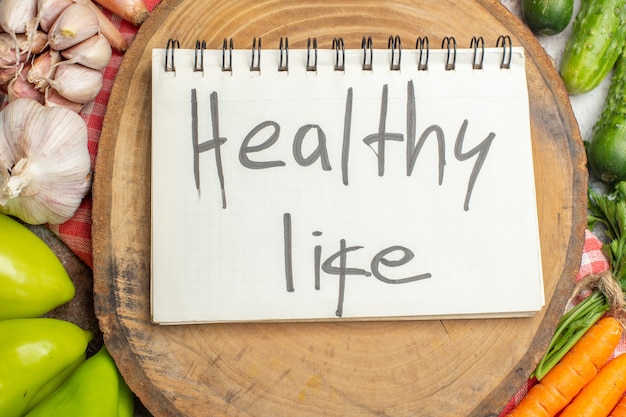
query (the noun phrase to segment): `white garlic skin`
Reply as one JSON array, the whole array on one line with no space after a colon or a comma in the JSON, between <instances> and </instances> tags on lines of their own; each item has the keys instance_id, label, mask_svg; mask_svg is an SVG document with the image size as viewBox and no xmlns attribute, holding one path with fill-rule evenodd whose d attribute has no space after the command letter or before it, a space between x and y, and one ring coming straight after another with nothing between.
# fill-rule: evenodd
<instances>
[{"instance_id":1,"label":"white garlic skin","mask_svg":"<svg viewBox=\"0 0 626 417\"><path fill-rule=\"evenodd\" d=\"M74 215L91 186L91 160L87 146L88 137L86 124L82 118L73 111L60 107L45 107L32 99L20 98L10 102L0 115L0 212L15 216L30 224L58 224L66 222Z\"/></svg>"}]
</instances>

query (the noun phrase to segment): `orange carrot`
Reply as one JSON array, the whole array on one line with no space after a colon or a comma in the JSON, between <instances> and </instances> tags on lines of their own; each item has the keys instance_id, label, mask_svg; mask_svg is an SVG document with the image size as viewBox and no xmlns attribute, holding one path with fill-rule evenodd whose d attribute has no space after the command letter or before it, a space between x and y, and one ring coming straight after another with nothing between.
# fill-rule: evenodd
<instances>
[{"instance_id":1,"label":"orange carrot","mask_svg":"<svg viewBox=\"0 0 626 417\"><path fill-rule=\"evenodd\" d=\"M620 339L622 332L621 323L615 318L608 316L601 319L589 329L564 357L546 374L542 380L531 388L528 393L520 402L515 409L510 412L507 417L531 416L536 417L552 417L565 408L580 391L598 374L598 370L604 365L613 353Z\"/></svg>"},{"instance_id":2,"label":"orange carrot","mask_svg":"<svg viewBox=\"0 0 626 417\"><path fill-rule=\"evenodd\" d=\"M142 0L96 0L96 2L121 18L135 25L140 25L146 20L149 15L149 12Z\"/></svg>"},{"instance_id":3,"label":"orange carrot","mask_svg":"<svg viewBox=\"0 0 626 417\"><path fill-rule=\"evenodd\" d=\"M606 417L615 406L626 390L626 355L619 355L602 367L598 373L582 390L563 411L560 416L563 417Z\"/></svg>"},{"instance_id":4,"label":"orange carrot","mask_svg":"<svg viewBox=\"0 0 626 417\"><path fill-rule=\"evenodd\" d=\"M622 397L618 402L611 412L608 417L626 417L626 396L622 396Z\"/></svg>"}]
</instances>

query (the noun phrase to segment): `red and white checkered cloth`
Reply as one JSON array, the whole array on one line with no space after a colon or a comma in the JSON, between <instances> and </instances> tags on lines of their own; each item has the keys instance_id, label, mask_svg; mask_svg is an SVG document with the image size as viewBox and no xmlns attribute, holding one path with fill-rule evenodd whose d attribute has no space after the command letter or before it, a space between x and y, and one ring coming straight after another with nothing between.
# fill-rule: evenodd
<instances>
[{"instance_id":1,"label":"red and white checkered cloth","mask_svg":"<svg viewBox=\"0 0 626 417\"><path fill-rule=\"evenodd\" d=\"M60 225L49 225L50 229L84 262L91 268L93 266L91 232L92 220L91 215L92 197L89 193L85 198L72 219ZM104 83L101 91L94 101L83 108L81 114L88 126L88 147L91 157L92 168L94 168L100 135L106 110L114 80L123 57L120 53L114 52L110 62L104 71ZM118 28L130 45L139 28L111 13L107 10L103 10L105 14ZM150 12L161 0L143 0Z\"/></svg>"},{"instance_id":2,"label":"red and white checkered cloth","mask_svg":"<svg viewBox=\"0 0 626 417\"><path fill-rule=\"evenodd\" d=\"M92 268L91 217L92 200L90 194L88 194L72 219L63 224L49 226L79 258ZM113 83L123 56L114 52L111 61L104 72L104 84L102 90L93 103L86 106L81 113L88 126L89 138L89 150L92 160L92 165L94 167L102 125ZM599 273L609 268L608 260L602 252L602 242L590 232L586 231L585 241L580 270L576 278L578 280L591 273ZM105 14L111 19L130 44L139 28L104 10ZM500 416L503 416L512 409L527 392L536 381L529 380L508 403ZM150 11L158 4L160 0L143 0ZM615 353L626 351L626 343L623 338Z\"/></svg>"}]
</instances>

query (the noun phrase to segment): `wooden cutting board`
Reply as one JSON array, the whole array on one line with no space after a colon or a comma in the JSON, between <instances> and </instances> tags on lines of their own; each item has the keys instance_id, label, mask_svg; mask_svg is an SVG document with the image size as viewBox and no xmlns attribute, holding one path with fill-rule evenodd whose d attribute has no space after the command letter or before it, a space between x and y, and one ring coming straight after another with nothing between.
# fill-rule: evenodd
<instances>
[{"instance_id":1,"label":"wooden cutting board","mask_svg":"<svg viewBox=\"0 0 626 417\"><path fill-rule=\"evenodd\" d=\"M93 191L93 223L95 307L106 343L128 383L154 416L218 416L495 416L524 382L544 350L571 291L580 261L586 223L587 174L583 146L566 92L547 55L529 31L497 1L405 0L282 1L264 0L164 0L144 24L124 57L111 95L100 142ZM236 48L250 48L254 37L262 37L264 46L277 45L280 37L288 36L290 48L304 48L308 37L316 37L320 45L331 45L333 37L342 36L347 48L359 48L362 36L373 36L374 47L385 48L389 35L399 35L408 49L418 36L429 36L431 47L440 46L443 36L454 35L460 48L469 46L472 35L482 35L488 43L502 34L510 34L514 44L526 48L529 92L546 299L546 308L531 318L519 319L242 324L193 325L164 327L150 324L150 188L151 48L165 46L169 37L178 38L182 47L193 48L197 39L205 39L209 48L220 48L224 38L233 38Z\"/></svg>"}]
</instances>

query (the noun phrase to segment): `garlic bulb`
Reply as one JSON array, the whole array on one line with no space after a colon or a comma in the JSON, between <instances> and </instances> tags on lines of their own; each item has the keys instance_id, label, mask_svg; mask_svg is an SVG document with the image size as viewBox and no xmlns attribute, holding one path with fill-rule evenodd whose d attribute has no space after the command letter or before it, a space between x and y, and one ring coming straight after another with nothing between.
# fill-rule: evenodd
<instances>
[{"instance_id":1,"label":"garlic bulb","mask_svg":"<svg viewBox=\"0 0 626 417\"><path fill-rule=\"evenodd\" d=\"M72 111L61 107L46 107L31 99L19 98L10 102L0 115L0 212L15 216L28 223L35 224L51 223L56 224L63 223L72 217L91 186L91 163L87 145L88 140L86 123L79 115Z\"/></svg>"}]
</instances>

